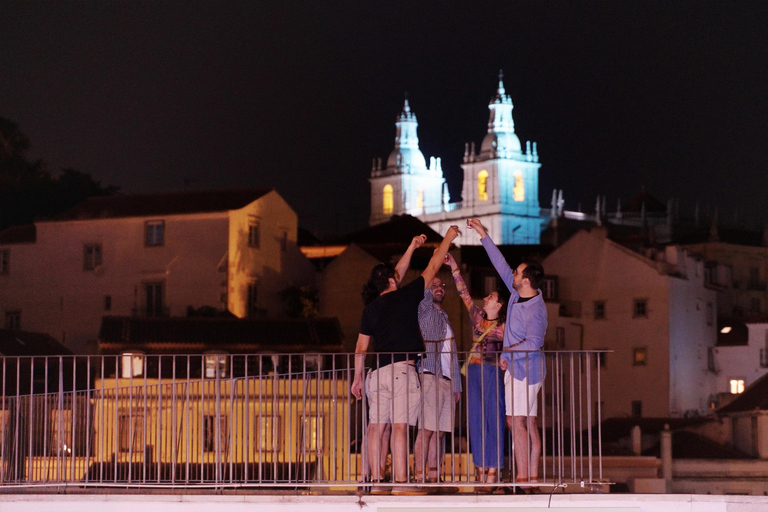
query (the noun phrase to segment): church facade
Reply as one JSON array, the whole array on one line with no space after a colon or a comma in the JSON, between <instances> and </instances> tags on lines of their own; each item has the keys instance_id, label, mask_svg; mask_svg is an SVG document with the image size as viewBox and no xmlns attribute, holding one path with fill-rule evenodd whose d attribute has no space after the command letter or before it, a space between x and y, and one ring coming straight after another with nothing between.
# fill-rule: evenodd
<instances>
[{"instance_id":1,"label":"church facade","mask_svg":"<svg viewBox=\"0 0 768 512\"><path fill-rule=\"evenodd\" d=\"M500 76L497 90L489 105L489 118L487 132L477 152L474 143L466 144L462 167L463 171L462 202L450 202L442 170L440 158L431 157L429 167L419 147L417 132L418 122L407 101L397 119L395 145L384 166L376 158L371 173L371 225L384 222L394 215L409 214L417 217L441 234L452 224L463 224L467 218L480 218L496 242L502 244L539 244L541 233L550 220L550 211L541 209L539 203L538 177L540 165L535 143L527 142L524 148L515 132L512 113L513 105ZM476 246L480 242L475 234L464 231L457 243Z\"/></svg>"}]
</instances>

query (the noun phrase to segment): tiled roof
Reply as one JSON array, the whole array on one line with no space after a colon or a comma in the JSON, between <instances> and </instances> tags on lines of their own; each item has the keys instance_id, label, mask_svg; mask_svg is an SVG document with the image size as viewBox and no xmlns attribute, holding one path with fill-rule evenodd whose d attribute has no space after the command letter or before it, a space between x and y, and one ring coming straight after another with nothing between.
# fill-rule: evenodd
<instances>
[{"instance_id":1,"label":"tiled roof","mask_svg":"<svg viewBox=\"0 0 768 512\"><path fill-rule=\"evenodd\" d=\"M751 384L747 389L731 402L717 410L717 414L724 414L753 411L754 410L768 410L768 374L766 374Z\"/></svg>"},{"instance_id":2,"label":"tiled roof","mask_svg":"<svg viewBox=\"0 0 768 512\"><path fill-rule=\"evenodd\" d=\"M10 244L33 243L36 241L36 228L34 224L26 224L28 225L14 226L10 227L0 232L0 244Z\"/></svg>"},{"instance_id":3,"label":"tiled roof","mask_svg":"<svg viewBox=\"0 0 768 512\"><path fill-rule=\"evenodd\" d=\"M141 349L148 353L166 353L178 351L180 346L185 346L184 353L201 353L207 350L219 349L233 352L264 353L337 352L342 350L343 335L337 318L302 319L248 319L226 318L188 318L184 317L164 318L103 317L99 336L99 344L101 353L117 353L128 348Z\"/></svg>"},{"instance_id":4,"label":"tiled roof","mask_svg":"<svg viewBox=\"0 0 768 512\"><path fill-rule=\"evenodd\" d=\"M355 243L359 245L368 244L382 245L387 244L403 244L408 245L413 237L424 233L427 237L427 243L441 243L443 236L415 217L405 214L393 216L389 221L362 229L341 237L333 241L334 244L346 244Z\"/></svg>"},{"instance_id":5,"label":"tiled roof","mask_svg":"<svg viewBox=\"0 0 768 512\"><path fill-rule=\"evenodd\" d=\"M28 356L32 355L36 356L55 355L72 355L71 351L49 335L43 333L29 332L25 331L0 329L0 354L7 356Z\"/></svg>"},{"instance_id":6,"label":"tiled roof","mask_svg":"<svg viewBox=\"0 0 768 512\"><path fill-rule=\"evenodd\" d=\"M180 192L156 194L128 195L115 195L90 198L58 216L52 220L73 220L136 217L182 214L217 212L239 209L258 199L274 189L264 188L262 189L227 190Z\"/></svg>"}]
</instances>

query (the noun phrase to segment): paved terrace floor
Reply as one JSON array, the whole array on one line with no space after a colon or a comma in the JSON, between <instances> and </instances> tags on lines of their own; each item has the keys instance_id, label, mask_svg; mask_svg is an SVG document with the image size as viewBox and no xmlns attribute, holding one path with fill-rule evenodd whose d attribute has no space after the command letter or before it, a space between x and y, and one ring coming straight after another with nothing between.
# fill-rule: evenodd
<instances>
[{"instance_id":1,"label":"paved terrace floor","mask_svg":"<svg viewBox=\"0 0 768 512\"><path fill-rule=\"evenodd\" d=\"M592 510L603 512L621 511L666 512L768 512L768 496L679 495L659 494L547 494L520 496L467 494L443 496L377 496L348 494L338 495L319 495L290 493L256 494L217 494L196 492L167 494L121 493L108 492L97 494L43 494L25 493L0 495L0 512L13 512L51 511L60 512L148 512L152 511L185 512L381 512L414 512L418 511L451 512L498 512L509 510L520 511L546 509L574 512Z\"/></svg>"}]
</instances>

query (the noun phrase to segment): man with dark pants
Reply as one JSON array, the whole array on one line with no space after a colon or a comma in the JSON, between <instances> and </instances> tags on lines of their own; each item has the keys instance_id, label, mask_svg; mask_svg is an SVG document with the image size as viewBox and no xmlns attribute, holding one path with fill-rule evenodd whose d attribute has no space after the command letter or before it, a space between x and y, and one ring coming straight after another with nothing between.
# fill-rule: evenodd
<instances>
[{"instance_id":1,"label":"man with dark pants","mask_svg":"<svg viewBox=\"0 0 768 512\"><path fill-rule=\"evenodd\" d=\"M478 219L469 219L468 227L475 230L481 237L481 242L495 268L510 292L510 297L500 367L506 371L505 380L506 409L507 423L513 434L515 460L517 468L516 483L538 483L538 470L541 452L541 440L538 428L537 413L537 396L542 386L546 371L542 353L547 325L547 311L539 288L545 275L540 263L524 262L512 270L487 233L485 228Z\"/></svg>"},{"instance_id":2,"label":"man with dark pants","mask_svg":"<svg viewBox=\"0 0 768 512\"><path fill-rule=\"evenodd\" d=\"M369 407L369 423L367 431L368 458L373 482L381 482L380 451L386 424L391 422L393 435L393 478L395 483L406 483L408 479L408 460L407 431L408 425L415 425L420 407L420 385L415 367L417 356L425 351L418 323L418 306L441 265L450 245L460 232L456 226L451 226L420 277L400 289L401 276L405 271L388 264L379 264L374 267L369 280L363 290L364 301L367 305L363 313L356 348L354 379L350 390L357 399L362 399L365 356L372 339L375 353L373 364L365 383ZM426 236L421 235L413 240L406 253L408 264L413 251L424 243ZM392 494L411 492L406 487L397 487Z\"/></svg>"},{"instance_id":3,"label":"man with dark pants","mask_svg":"<svg viewBox=\"0 0 768 512\"><path fill-rule=\"evenodd\" d=\"M446 287L440 278L434 277L429 289L425 290L424 297L419 306L419 322L426 349L421 365L422 409L419 419L420 428L414 443L414 460L416 481L434 483L438 482L443 458L442 442L445 432L452 432L455 418L455 403L459 401L462 390L455 337L447 315L442 306ZM459 492L455 487L441 487L442 492ZM428 468L425 472L425 460Z\"/></svg>"}]
</instances>

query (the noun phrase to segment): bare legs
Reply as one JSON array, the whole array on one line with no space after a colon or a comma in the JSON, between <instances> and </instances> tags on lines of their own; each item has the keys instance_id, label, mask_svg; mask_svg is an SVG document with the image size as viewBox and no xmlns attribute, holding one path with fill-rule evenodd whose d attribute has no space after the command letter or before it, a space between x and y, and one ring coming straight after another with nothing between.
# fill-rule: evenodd
<instances>
[{"instance_id":1,"label":"bare legs","mask_svg":"<svg viewBox=\"0 0 768 512\"><path fill-rule=\"evenodd\" d=\"M541 440L538 428L537 416L506 416L507 424L514 434L514 454L517 467L517 481L537 481L538 475L539 462L541 454ZM529 454L530 456L530 468L529 465ZM530 441L530 452L529 449L529 439Z\"/></svg>"},{"instance_id":2,"label":"bare legs","mask_svg":"<svg viewBox=\"0 0 768 512\"><path fill-rule=\"evenodd\" d=\"M431 431L426 429L420 429L414 443L414 450L415 472L417 480L421 481L426 476L426 481L438 481L440 465L437 460L442 459L441 455L442 441L444 433ZM425 473L425 460L429 469ZM427 453L427 457L424 456L424 449Z\"/></svg>"}]
</instances>

